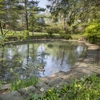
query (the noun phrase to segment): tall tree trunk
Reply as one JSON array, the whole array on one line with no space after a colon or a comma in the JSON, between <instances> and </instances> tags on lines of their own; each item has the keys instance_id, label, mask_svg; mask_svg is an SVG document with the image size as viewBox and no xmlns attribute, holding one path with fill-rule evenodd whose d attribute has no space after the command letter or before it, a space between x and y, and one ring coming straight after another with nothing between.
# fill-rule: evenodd
<instances>
[{"instance_id":1,"label":"tall tree trunk","mask_svg":"<svg viewBox=\"0 0 100 100\"><path fill-rule=\"evenodd\" d=\"M0 21L0 26L1 34L4 35L1 22Z\"/></svg>"},{"instance_id":2,"label":"tall tree trunk","mask_svg":"<svg viewBox=\"0 0 100 100\"><path fill-rule=\"evenodd\" d=\"M26 29L28 32L29 29L28 18L27 5L28 0L25 0L25 15L26 25ZM29 35L29 33L27 32L28 37Z\"/></svg>"},{"instance_id":3,"label":"tall tree trunk","mask_svg":"<svg viewBox=\"0 0 100 100\"><path fill-rule=\"evenodd\" d=\"M29 62L29 43L27 46L27 66Z\"/></svg>"},{"instance_id":4,"label":"tall tree trunk","mask_svg":"<svg viewBox=\"0 0 100 100\"><path fill-rule=\"evenodd\" d=\"M63 29L66 30L66 16L67 15L63 14Z\"/></svg>"},{"instance_id":5,"label":"tall tree trunk","mask_svg":"<svg viewBox=\"0 0 100 100\"><path fill-rule=\"evenodd\" d=\"M64 16L63 21L63 29L66 30L66 21Z\"/></svg>"},{"instance_id":6,"label":"tall tree trunk","mask_svg":"<svg viewBox=\"0 0 100 100\"><path fill-rule=\"evenodd\" d=\"M26 18L26 28L28 31L28 12L26 10L25 20Z\"/></svg>"}]
</instances>

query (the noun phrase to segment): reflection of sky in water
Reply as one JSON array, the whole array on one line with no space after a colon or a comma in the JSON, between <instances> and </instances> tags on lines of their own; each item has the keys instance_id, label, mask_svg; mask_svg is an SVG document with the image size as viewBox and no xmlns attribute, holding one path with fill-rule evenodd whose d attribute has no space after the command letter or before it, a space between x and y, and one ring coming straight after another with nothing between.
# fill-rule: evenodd
<instances>
[{"instance_id":1,"label":"reflection of sky in water","mask_svg":"<svg viewBox=\"0 0 100 100\"><path fill-rule=\"evenodd\" d=\"M44 45L42 44L37 48L37 52L40 53L45 51Z\"/></svg>"},{"instance_id":2,"label":"reflection of sky in water","mask_svg":"<svg viewBox=\"0 0 100 100\"><path fill-rule=\"evenodd\" d=\"M43 60L47 63L46 64L44 67L44 71L39 71L39 73L41 77L45 76L49 76L60 71L62 71L67 72L71 66L71 65L66 63L67 59L68 59L67 56L63 56L65 57L63 58L57 59L57 57L53 57L52 53L51 55L47 56L45 60ZM38 47L37 51L40 53L45 52L45 49L43 44L42 44ZM76 51L78 54L77 56L81 54L84 48L82 47L84 46L77 46ZM61 60L63 59L63 61Z\"/></svg>"},{"instance_id":3,"label":"reflection of sky in water","mask_svg":"<svg viewBox=\"0 0 100 100\"><path fill-rule=\"evenodd\" d=\"M56 57L53 59L53 56L50 56L44 61L47 62L44 68L45 69L44 73L42 72L40 72L40 76L49 76L60 71L65 71L66 73L69 69L69 67L66 63L66 61L63 61L62 66L61 64L61 59L57 60Z\"/></svg>"},{"instance_id":4,"label":"reflection of sky in water","mask_svg":"<svg viewBox=\"0 0 100 100\"><path fill-rule=\"evenodd\" d=\"M79 55L81 54L84 48L83 46L78 46L77 49L76 49Z\"/></svg>"},{"instance_id":5,"label":"reflection of sky in water","mask_svg":"<svg viewBox=\"0 0 100 100\"><path fill-rule=\"evenodd\" d=\"M14 45L11 47L5 47L6 49L4 52L3 49L0 49L0 57L4 57L5 59L3 63L7 65L6 67L2 67L0 64L0 80L9 80L11 77L12 79L16 77L17 76L13 76L16 75L22 79L27 78L34 75L35 74L42 77L44 76L48 76L58 72L61 71L67 72L73 65L78 59L80 54L81 54L84 48L82 45L73 44L65 42L62 43L57 41L58 42L45 42L29 44L19 45ZM40 67L44 68L44 73L43 71L39 71L38 68L42 68ZM10 72L11 67L13 69L14 73Z\"/></svg>"}]
</instances>

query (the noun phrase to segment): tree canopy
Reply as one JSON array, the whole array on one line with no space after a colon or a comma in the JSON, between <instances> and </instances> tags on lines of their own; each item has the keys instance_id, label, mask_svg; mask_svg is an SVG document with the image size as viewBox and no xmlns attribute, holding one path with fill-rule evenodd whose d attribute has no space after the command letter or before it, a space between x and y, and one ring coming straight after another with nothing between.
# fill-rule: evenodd
<instances>
[{"instance_id":1,"label":"tree canopy","mask_svg":"<svg viewBox=\"0 0 100 100\"><path fill-rule=\"evenodd\" d=\"M50 10L54 20L57 21L58 21L58 19L62 18L65 23L63 24L67 23L67 25L71 26L73 24L77 25L78 24L90 21L96 20L100 20L100 11L99 13L100 9L100 0L47 0L51 3L48 5L47 6Z\"/></svg>"},{"instance_id":2,"label":"tree canopy","mask_svg":"<svg viewBox=\"0 0 100 100\"><path fill-rule=\"evenodd\" d=\"M38 5L39 1L31 0L0 0L0 29L3 36L5 34L3 30L3 29L18 30L20 29L29 31L30 27L34 27L34 24L36 24L39 17L38 15L38 18L36 18L36 14L40 13L41 11L45 11L45 9L43 8L38 7Z\"/></svg>"}]
</instances>

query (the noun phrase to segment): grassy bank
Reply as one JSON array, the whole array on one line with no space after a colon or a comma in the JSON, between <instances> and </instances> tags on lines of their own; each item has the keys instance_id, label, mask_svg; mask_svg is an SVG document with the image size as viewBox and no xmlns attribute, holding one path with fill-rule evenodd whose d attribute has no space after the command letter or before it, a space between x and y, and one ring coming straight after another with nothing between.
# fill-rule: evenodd
<instances>
[{"instance_id":1,"label":"grassy bank","mask_svg":"<svg viewBox=\"0 0 100 100\"><path fill-rule=\"evenodd\" d=\"M38 95L30 94L30 97L26 99L29 100L100 100L100 75L91 75L93 76L88 76L83 78L80 80L73 80L73 82L68 86L67 87L65 83L61 89L53 88L50 89L45 93L42 91L43 92L40 98Z\"/></svg>"}]
</instances>

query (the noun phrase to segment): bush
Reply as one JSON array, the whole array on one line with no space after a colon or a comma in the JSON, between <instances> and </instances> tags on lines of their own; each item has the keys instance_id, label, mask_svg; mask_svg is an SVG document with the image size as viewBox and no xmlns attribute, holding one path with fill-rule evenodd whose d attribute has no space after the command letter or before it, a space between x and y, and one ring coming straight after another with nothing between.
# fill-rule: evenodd
<instances>
[{"instance_id":1,"label":"bush","mask_svg":"<svg viewBox=\"0 0 100 100\"><path fill-rule=\"evenodd\" d=\"M60 28L58 27L51 27L47 29L47 32L51 37L53 33L59 33Z\"/></svg>"},{"instance_id":2,"label":"bush","mask_svg":"<svg viewBox=\"0 0 100 100\"><path fill-rule=\"evenodd\" d=\"M59 27L53 27L51 28L54 33L58 33L60 29Z\"/></svg>"},{"instance_id":3,"label":"bush","mask_svg":"<svg viewBox=\"0 0 100 100\"><path fill-rule=\"evenodd\" d=\"M72 39L71 35L69 34L65 34L64 37L64 39Z\"/></svg>"},{"instance_id":4,"label":"bush","mask_svg":"<svg viewBox=\"0 0 100 100\"><path fill-rule=\"evenodd\" d=\"M60 30L59 33L61 35L67 33L63 30Z\"/></svg>"},{"instance_id":5,"label":"bush","mask_svg":"<svg viewBox=\"0 0 100 100\"><path fill-rule=\"evenodd\" d=\"M86 27L84 35L85 36L87 40L89 40L90 43L97 43L100 38L100 23L98 22L93 22L91 23L90 24L90 25Z\"/></svg>"},{"instance_id":6,"label":"bush","mask_svg":"<svg viewBox=\"0 0 100 100\"><path fill-rule=\"evenodd\" d=\"M64 39L72 39L71 35L69 34L61 34L60 37Z\"/></svg>"},{"instance_id":7,"label":"bush","mask_svg":"<svg viewBox=\"0 0 100 100\"><path fill-rule=\"evenodd\" d=\"M51 37L54 32L50 29L48 29L47 32L50 36Z\"/></svg>"},{"instance_id":8,"label":"bush","mask_svg":"<svg viewBox=\"0 0 100 100\"><path fill-rule=\"evenodd\" d=\"M72 39L71 35L66 33L66 31L62 30L60 30L59 33L61 38L68 39Z\"/></svg>"}]
</instances>

